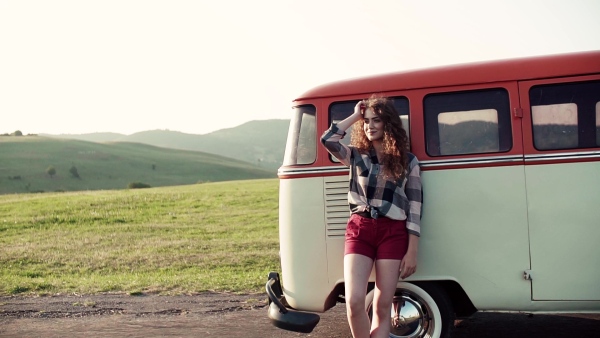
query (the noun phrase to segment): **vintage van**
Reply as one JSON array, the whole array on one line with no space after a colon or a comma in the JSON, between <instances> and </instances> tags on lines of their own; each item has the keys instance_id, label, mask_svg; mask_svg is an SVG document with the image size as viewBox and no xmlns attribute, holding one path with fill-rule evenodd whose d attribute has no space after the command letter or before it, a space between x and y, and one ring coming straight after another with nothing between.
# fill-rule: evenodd
<instances>
[{"instance_id":1,"label":"vintage van","mask_svg":"<svg viewBox=\"0 0 600 338\"><path fill-rule=\"evenodd\" d=\"M283 166L279 169L280 187L279 223L281 274L270 273L266 287L270 300L268 314L274 325L288 330L310 332L318 322L319 314L344 301L343 257L344 233L349 211L347 203L348 169L328 154L319 141L320 136L331 124L350 115L357 101L376 94L392 97L410 136L411 151L420 159L424 196L418 272L407 279L398 281L392 312L401 319L392 329L391 337L448 337L455 318L468 316L477 311L562 312L600 312L600 51L576 53L485 62L387 74L336 82L309 90L294 101ZM373 299L370 291L366 303Z\"/></svg>"}]
</instances>

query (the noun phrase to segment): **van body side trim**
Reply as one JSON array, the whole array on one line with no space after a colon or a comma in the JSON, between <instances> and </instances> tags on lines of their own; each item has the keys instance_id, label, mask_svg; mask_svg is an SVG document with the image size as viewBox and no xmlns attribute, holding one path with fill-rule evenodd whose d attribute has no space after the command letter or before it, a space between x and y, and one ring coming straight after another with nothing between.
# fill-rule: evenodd
<instances>
[{"instance_id":1,"label":"van body side trim","mask_svg":"<svg viewBox=\"0 0 600 338\"><path fill-rule=\"evenodd\" d=\"M507 163L522 162L524 158L520 155L512 155L510 156L492 156L486 157L466 158L454 159L432 160L427 160L419 161L422 168L444 166L461 166L479 164L490 164Z\"/></svg>"},{"instance_id":2,"label":"van body side trim","mask_svg":"<svg viewBox=\"0 0 600 338\"><path fill-rule=\"evenodd\" d=\"M343 174L348 174L349 170L346 166L327 166L325 167L318 167L296 168L286 168L282 167L278 169L278 176L292 176L303 175L332 173Z\"/></svg>"},{"instance_id":3,"label":"van body side trim","mask_svg":"<svg viewBox=\"0 0 600 338\"><path fill-rule=\"evenodd\" d=\"M525 162L540 161L552 161L586 159L596 159L594 158L600 159L600 151L585 151L581 152L558 153L546 154L525 155Z\"/></svg>"},{"instance_id":4,"label":"van body side trim","mask_svg":"<svg viewBox=\"0 0 600 338\"><path fill-rule=\"evenodd\" d=\"M531 164L535 162L554 162L582 160L600 160L600 151L586 151L582 152L562 153L526 155L494 156L453 159L433 160L426 160L420 161L421 168L425 169L430 168L444 167L473 166L505 164L517 165L524 162ZM338 175L348 174L349 170L346 166L324 166L322 167L292 168L279 168L278 175L281 178L288 178L301 176Z\"/></svg>"},{"instance_id":5,"label":"van body side trim","mask_svg":"<svg viewBox=\"0 0 600 338\"><path fill-rule=\"evenodd\" d=\"M509 156L498 156L484 157L470 158L452 159L420 161L421 168L430 168L441 166L461 166L511 163L512 164L518 164L523 162L523 157L519 155L513 155ZM279 168L278 175L281 178L288 178L302 176L316 176L319 174L323 175L342 174L348 174L349 170L346 166L325 166L323 167L291 168L283 167Z\"/></svg>"}]
</instances>

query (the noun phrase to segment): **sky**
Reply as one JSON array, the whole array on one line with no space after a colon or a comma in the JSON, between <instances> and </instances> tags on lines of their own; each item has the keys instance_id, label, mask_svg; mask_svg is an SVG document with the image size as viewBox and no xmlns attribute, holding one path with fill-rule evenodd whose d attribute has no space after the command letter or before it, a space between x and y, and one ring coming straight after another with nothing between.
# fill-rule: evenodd
<instances>
[{"instance_id":1,"label":"sky","mask_svg":"<svg viewBox=\"0 0 600 338\"><path fill-rule=\"evenodd\" d=\"M478 61L594 50L600 50L600 0L456 0L452 1L378 0L241 0L237 1L115 0L0 0L0 134L19 130L24 134L76 134L106 132L126 134L158 129L200 134L237 126L252 120L290 119L293 100L311 88L334 81L383 73Z\"/></svg>"}]
</instances>

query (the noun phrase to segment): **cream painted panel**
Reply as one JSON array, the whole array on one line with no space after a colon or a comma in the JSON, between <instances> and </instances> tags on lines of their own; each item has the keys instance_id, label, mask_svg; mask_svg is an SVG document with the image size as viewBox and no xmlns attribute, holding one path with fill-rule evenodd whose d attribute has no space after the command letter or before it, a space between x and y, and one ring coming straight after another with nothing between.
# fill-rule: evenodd
<instances>
[{"instance_id":1,"label":"cream painted panel","mask_svg":"<svg viewBox=\"0 0 600 338\"><path fill-rule=\"evenodd\" d=\"M408 280L433 280L448 279L457 281L463 288L474 304L480 310L518 310L531 306L531 283L523 278L523 271L529 268L529 253L524 174L523 166L422 171L422 177L424 192L424 207L419 252L418 272Z\"/></svg>"},{"instance_id":2,"label":"cream painted panel","mask_svg":"<svg viewBox=\"0 0 600 338\"><path fill-rule=\"evenodd\" d=\"M324 312L324 301L331 291L327 278L327 259L324 214L323 185L323 177L315 178L286 179L280 180L279 219L280 250L282 270L282 283L285 298L292 307L310 311Z\"/></svg>"},{"instance_id":3,"label":"cream painted panel","mask_svg":"<svg viewBox=\"0 0 600 338\"><path fill-rule=\"evenodd\" d=\"M581 163L537 165L526 166L527 190L531 244L531 260L533 284L533 300L600 300L600 162Z\"/></svg>"},{"instance_id":4,"label":"cream painted panel","mask_svg":"<svg viewBox=\"0 0 600 338\"><path fill-rule=\"evenodd\" d=\"M420 241L418 272L407 280L455 280L463 287L473 302L479 309L518 310L532 307L530 282L523 279L523 271L529 268L528 237L524 174L523 166L489 168L424 171L422 175L424 190L424 213L422 221L422 235ZM329 281L332 286L343 281L343 255L344 237L329 237L327 241L327 253L329 264ZM325 180L333 182L343 180L348 177L332 177Z\"/></svg>"}]
</instances>

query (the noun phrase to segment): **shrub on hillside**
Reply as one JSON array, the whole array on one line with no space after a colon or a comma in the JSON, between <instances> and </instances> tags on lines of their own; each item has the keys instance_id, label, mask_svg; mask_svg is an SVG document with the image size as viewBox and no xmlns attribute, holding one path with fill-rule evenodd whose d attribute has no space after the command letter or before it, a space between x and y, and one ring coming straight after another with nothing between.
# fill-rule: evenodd
<instances>
[{"instance_id":1,"label":"shrub on hillside","mask_svg":"<svg viewBox=\"0 0 600 338\"><path fill-rule=\"evenodd\" d=\"M56 174L56 170L54 166L49 166L46 170L46 172L51 178Z\"/></svg>"},{"instance_id":2,"label":"shrub on hillside","mask_svg":"<svg viewBox=\"0 0 600 338\"><path fill-rule=\"evenodd\" d=\"M145 183L139 182L132 182L128 184L128 188L131 189L137 189L146 188L150 188L151 186Z\"/></svg>"},{"instance_id":3,"label":"shrub on hillside","mask_svg":"<svg viewBox=\"0 0 600 338\"><path fill-rule=\"evenodd\" d=\"M74 166L72 166L69 171L72 176L72 177L76 178L80 178L80 176L79 176L77 168Z\"/></svg>"}]
</instances>

